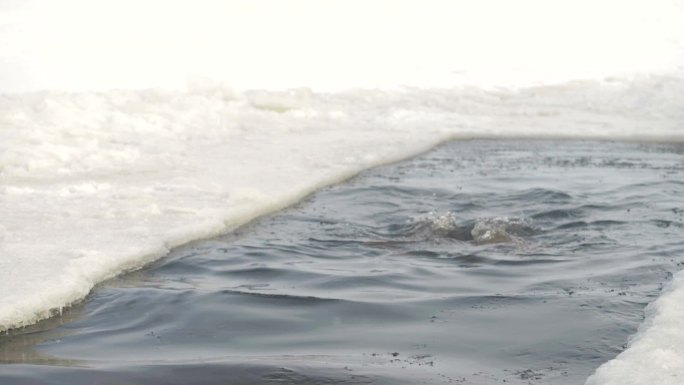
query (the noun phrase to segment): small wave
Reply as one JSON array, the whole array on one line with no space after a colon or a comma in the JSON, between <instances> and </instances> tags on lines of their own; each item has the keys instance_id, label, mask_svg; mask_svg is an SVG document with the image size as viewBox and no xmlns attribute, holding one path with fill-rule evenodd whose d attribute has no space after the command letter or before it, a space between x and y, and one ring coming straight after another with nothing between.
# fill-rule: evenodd
<instances>
[{"instance_id":1,"label":"small wave","mask_svg":"<svg viewBox=\"0 0 684 385\"><path fill-rule=\"evenodd\" d=\"M436 237L451 238L466 241L472 240L472 236L469 225L459 225L457 222L457 218L455 214L451 212L448 212L443 215L432 214L426 219L431 231Z\"/></svg>"},{"instance_id":2,"label":"small wave","mask_svg":"<svg viewBox=\"0 0 684 385\"><path fill-rule=\"evenodd\" d=\"M597 228L608 228L614 226L624 225L628 222L623 221L611 220L599 220L590 222L582 221L573 221L561 224L555 228L561 230L565 229L569 229L582 228L591 226Z\"/></svg>"},{"instance_id":3,"label":"small wave","mask_svg":"<svg viewBox=\"0 0 684 385\"><path fill-rule=\"evenodd\" d=\"M525 190L513 195L512 200L517 202L520 201L531 201L549 203L566 203L572 200L573 197L569 194L565 192L559 191L540 188L532 188L534 189Z\"/></svg>"},{"instance_id":4,"label":"small wave","mask_svg":"<svg viewBox=\"0 0 684 385\"><path fill-rule=\"evenodd\" d=\"M336 302L341 300L334 298L325 298L313 296L302 296L291 294L271 293L255 292L242 290L230 289L225 289L220 291L221 294L229 295L248 296L258 298L291 301L298 303L303 302Z\"/></svg>"},{"instance_id":5,"label":"small wave","mask_svg":"<svg viewBox=\"0 0 684 385\"><path fill-rule=\"evenodd\" d=\"M481 219L477 221L471 232L474 242L479 243L493 243L510 242L519 237L532 235L533 229L531 225L524 219L520 218L495 217Z\"/></svg>"},{"instance_id":6,"label":"small wave","mask_svg":"<svg viewBox=\"0 0 684 385\"><path fill-rule=\"evenodd\" d=\"M414 229L424 233L427 231L430 239L443 238L453 239L461 241L468 241L479 244L511 242L521 237L532 235L535 232L532 226L525 218L507 217L493 217L481 218L474 221L470 220L459 221L456 215L452 212L448 212L444 214L431 213L426 217L420 218L416 221L417 225Z\"/></svg>"},{"instance_id":7,"label":"small wave","mask_svg":"<svg viewBox=\"0 0 684 385\"><path fill-rule=\"evenodd\" d=\"M578 218L582 216L582 210L578 208L573 208L569 209L554 209L537 213L531 216L535 219L547 219L552 220L563 219Z\"/></svg>"}]
</instances>

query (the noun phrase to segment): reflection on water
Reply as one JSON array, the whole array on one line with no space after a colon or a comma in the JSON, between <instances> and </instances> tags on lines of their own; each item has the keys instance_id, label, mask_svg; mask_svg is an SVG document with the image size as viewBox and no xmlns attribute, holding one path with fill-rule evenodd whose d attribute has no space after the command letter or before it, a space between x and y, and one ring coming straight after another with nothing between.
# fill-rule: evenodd
<instances>
[{"instance_id":1,"label":"reflection on water","mask_svg":"<svg viewBox=\"0 0 684 385\"><path fill-rule=\"evenodd\" d=\"M12 365L0 367L0 377L27 384L36 379L83 384L94 378L113 385L122 379L147 383L257 383L439 383L580 384L597 366L618 354L643 319L643 307L655 298L683 260L684 194L682 145L533 141L468 141L452 143L419 158L369 171L343 185L324 189L295 207L260 220L226 236L181 247L148 268L101 285L82 306L31 328L15 331L0 340L4 363L48 364L53 366ZM54 365L77 365L88 368L59 368Z\"/></svg>"},{"instance_id":2,"label":"reflection on water","mask_svg":"<svg viewBox=\"0 0 684 385\"><path fill-rule=\"evenodd\" d=\"M60 314L54 316L37 324L23 328L10 330L5 332L0 335L0 363L5 364L21 364L26 363L40 365L76 366L80 363L78 360L56 357L41 351L34 347L44 343L59 343L62 338L71 334L68 328L61 328L72 322L78 320L81 316L83 304L77 304L65 310Z\"/></svg>"}]
</instances>

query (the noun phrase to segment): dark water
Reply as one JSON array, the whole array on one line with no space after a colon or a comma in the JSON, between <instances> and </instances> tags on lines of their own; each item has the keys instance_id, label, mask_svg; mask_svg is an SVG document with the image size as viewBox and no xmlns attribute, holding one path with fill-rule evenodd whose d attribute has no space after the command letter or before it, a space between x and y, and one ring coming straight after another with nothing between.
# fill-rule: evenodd
<instances>
[{"instance_id":1,"label":"dark water","mask_svg":"<svg viewBox=\"0 0 684 385\"><path fill-rule=\"evenodd\" d=\"M581 384L598 366L620 352L643 319L643 307L655 298L684 259L684 149L683 145L544 141L468 141L451 143L416 159L371 170L344 184L324 189L295 207L260 220L227 236L186 246L150 267L103 284L82 304L53 319L0 337L0 384L501 384Z\"/></svg>"}]
</instances>

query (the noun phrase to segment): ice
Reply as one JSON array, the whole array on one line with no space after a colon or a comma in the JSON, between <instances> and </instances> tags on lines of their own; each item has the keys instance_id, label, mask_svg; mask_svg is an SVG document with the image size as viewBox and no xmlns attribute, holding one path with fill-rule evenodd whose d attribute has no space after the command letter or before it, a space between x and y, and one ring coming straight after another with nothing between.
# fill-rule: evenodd
<instances>
[{"instance_id":1,"label":"ice","mask_svg":"<svg viewBox=\"0 0 684 385\"><path fill-rule=\"evenodd\" d=\"M606 363L598 369L596 373L587 380L586 385L616 385L659 384L670 385L681 384L684 373L684 331L680 322L684 316L684 276L679 272L670 284L669 290L648 306L646 323L642 324L637 334L632 337L629 347L615 359Z\"/></svg>"}]
</instances>

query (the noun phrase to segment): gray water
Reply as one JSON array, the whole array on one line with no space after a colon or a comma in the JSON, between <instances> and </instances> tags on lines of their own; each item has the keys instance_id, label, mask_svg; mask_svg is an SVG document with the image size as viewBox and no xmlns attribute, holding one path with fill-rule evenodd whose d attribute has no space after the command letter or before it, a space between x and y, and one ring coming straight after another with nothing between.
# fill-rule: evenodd
<instances>
[{"instance_id":1,"label":"gray water","mask_svg":"<svg viewBox=\"0 0 684 385\"><path fill-rule=\"evenodd\" d=\"M252 223L224 237L194 243L178 249L155 264L102 284L82 303L51 319L0 337L0 384L499 384L580 384L602 363L618 355L644 318L644 307L656 297L684 261L684 145L555 141L475 141L454 142L412 160L370 170L343 184L324 189L294 207Z\"/></svg>"}]
</instances>

